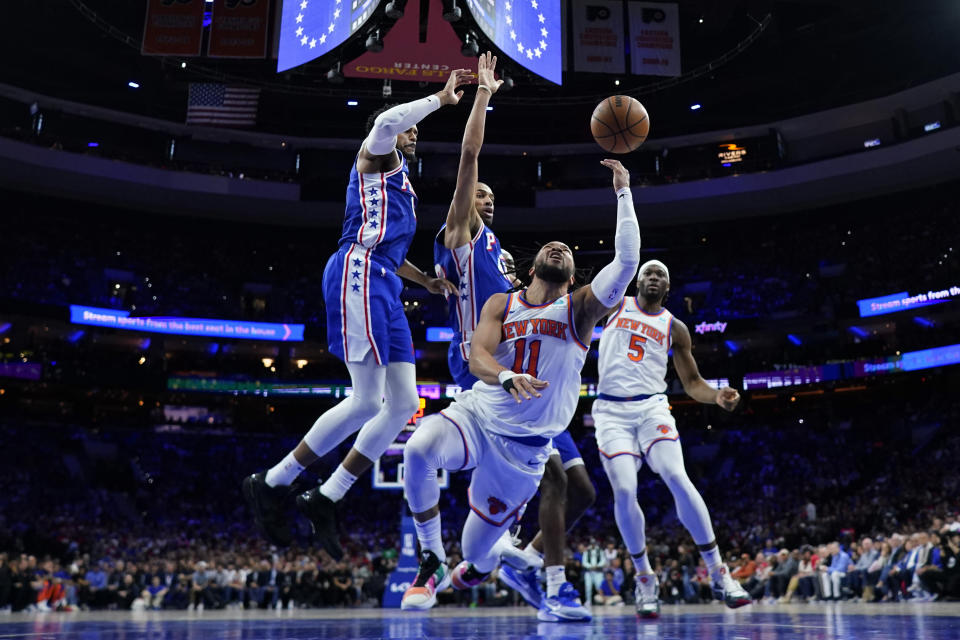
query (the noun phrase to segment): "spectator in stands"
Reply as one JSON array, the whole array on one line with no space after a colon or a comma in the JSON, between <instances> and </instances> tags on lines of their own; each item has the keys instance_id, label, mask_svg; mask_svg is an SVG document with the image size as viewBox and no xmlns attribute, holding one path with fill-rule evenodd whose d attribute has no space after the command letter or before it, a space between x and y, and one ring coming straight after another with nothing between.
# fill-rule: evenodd
<instances>
[{"instance_id":1,"label":"spectator in stands","mask_svg":"<svg viewBox=\"0 0 960 640\"><path fill-rule=\"evenodd\" d=\"M634 592L636 584L636 569L632 557L626 554L623 564L623 579L620 588L620 596L625 605L635 605L635 596Z\"/></svg>"},{"instance_id":2,"label":"spectator in stands","mask_svg":"<svg viewBox=\"0 0 960 640\"><path fill-rule=\"evenodd\" d=\"M153 575L149 585L145 588L141 594L145 607L151 610L158 610L162 609L164 600L168 591L164 584L160 575Z\"/></svg>"},{"instance_id":3,"label":"spectator in stands","mask_svg":"<svg viewBox=\"0 0 960 640\"><path fill-rule=\"evenodd\" d=\"M938 577L942 569L940 539L936 532L919 532L920 551L918 555L917 565L909 590L913 598L922 601L930 601L938 598L940 585Z\"/></svg>"},{"instance_id":4,"label":"spectator in stands","mask_svg":"<svg viewBox=\"0 0 960 640\"><path fill-rule=\"evenodd\" d=\"M944 537L946 543L942 545L941 562L944 567L940 576L943 586L941 593L943 599L952 601L960 599L960 527L953 529L949 529Z\"/></svg>"},{"instance_id":5,"label":"spectator in stands","mask_svg":"<svg viewBox=\"0 0 960 640\"><path fill-rule=\"evenodd\" d=\"M745 586L749 580L753 578L757 568L757 563L747 553L743 553L740 558L739 566L731 572L731 576Z\"/></svg>"},{"instance_id":6,"label":"spectator in stands","mask_svg":"<svg viewBox=\"0 0 960 640\"><path fill-rule=\"evenodd\" d=\"M8 553L0 553L0 614L10 612L12 608L13 577L13 573L9 565L8 557Z\"/></svg>"},{"instance_id":7,"label":"spectator in stands","mask_svg":"<svg viewBox=\"0 0 960 640\"><path fill-rule=\"evenodd\" d=\"M777 566L770 572L769 591L770 598L777 600L784 598L791 580L798 573L798 552L791 553L786 549L780 549L777 554Z\"/></svg>"},{"instance_id":8,"label":"spectator in stands","mask_svg":"<svg viewBox=\"0 0 960 640\"><path fill-rule=\"evenodd\" d=\"M858 599L863 598L863 592L867 582L868 571L879 555L879 551L870 537L864 537L860 542L859 551L859 555L853 563L848 567L847 584L853 593L854 597Z\"/></svg>"},{"instance_id":9,"label":"spectator in stands","mask_svg":"<svg viewBox=\"0 0 960 640\"><path fill-rule=\"evenodd\" d=\"M258 608L274 608L278 598L277 585L277 570L270 560L264 559L260 562L259 571L251 571L247 579L250 606Z\"/></svg>"},{"instance_id":10,"label":"spectator in stands","mask_svg":"<svg viewBox=\"0 0 960 640\"><path fill-rule=\"evenodd\" d=\"M79 599L82 606L94 608L100 608L108 606L112 600L110 591L107 589L108 583L108 576L106 572L107 563L102 561L96 565L90 568L85 575L85 585L86 589L81 588Z\"/></svg>"},{"instance_id":11,"label":"spectator in stands","mask_svg":"<svg viewBox=\"0 0 960 640\"><path fill-rule=\"evenodd\" d=\"M850 556L842 547L838 542L831 542L828 548L828 552L830 555L830 563L826 571L821 574L822 582L823 599L837 601L843 599L842 587L847 570L852 563Z\"/></svg>"},{"instance_id":12,"label":"spectator in stands","mask_svg":"<svg viewBox=\"0 0 960 640\"><path fill-rule=\"evenodd\" d=\"M583 555L582 565L584 570L585 594L585 603L594 603L593 597L595 593L599 593L600 588L604 578L604 571L606 568L607 559L604 551L599 545L595 539L591 539L590 544Z\"/></svg>"},{"instance_id":13,"label":"spectator in stands","mask_svg":"<svg viewBox=\"0 0 960 640\"><path fill-rule=\"evenodd\" d=\"M332 574L332 587L331 591L332 599L332 604L347 606L354 606L356 603L356 593L353 587L353 583L352 572L345 562L341 562L336 565L336 569Z\"/></svg>"}]
</instances>

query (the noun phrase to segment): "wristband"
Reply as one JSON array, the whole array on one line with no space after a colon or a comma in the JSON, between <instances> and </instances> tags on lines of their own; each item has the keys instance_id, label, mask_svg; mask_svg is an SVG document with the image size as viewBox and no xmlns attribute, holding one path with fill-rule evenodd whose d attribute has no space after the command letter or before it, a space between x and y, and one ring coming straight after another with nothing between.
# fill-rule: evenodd
<instances>
[{"instance_id":1,"label":"wristband","mask_svg":"<svg viewBox=\"0 0 960 640\"><path fill-rule=\"evenodd\" d=\"M507 370L502 370L498 375L498 379L503 387L505 391L509 392L515 388L514 379L517 375L513 371Z\"/></svg>"},{"instance_id":2,"label":"wristband","mask_svg":"<svg viewBox=\"0 0 960 640\"><path fill-rule=\"evenodd\" d=\"M492 91L488 86L483 84L479 84L478 86L478 90L483 89L487 91L492 95Z\"/></svg>"}]
</instances>

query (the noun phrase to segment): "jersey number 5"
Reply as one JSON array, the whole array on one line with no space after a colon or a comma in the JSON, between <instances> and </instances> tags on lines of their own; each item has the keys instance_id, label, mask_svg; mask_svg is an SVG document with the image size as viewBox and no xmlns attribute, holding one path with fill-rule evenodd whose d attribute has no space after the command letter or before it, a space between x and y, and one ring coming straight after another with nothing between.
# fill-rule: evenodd
<instances>
[{"instance_id":1,"label":"jersey number 5","mask_svg":"<svg viewBox=\"0 0 960 640\"><path fill-rule=\"evenodd\" d=\"M516 350L514 363L512 369L513 372L518 374L525 373L533 377L537 377L537 368L541 343L541 340L534 340L529 343L529 356L526 371L523 370L523 363L525 358L526 344L526 338L516 340L515 345Z\"/></svg>"},{"instance_id":2,"label":"jersey number 5","mask_svg":"<svg viewBox=\"0 0 960 640\"><path fill-rule=\"evenodd\" d=\"M636 334L631 334L628 350L629 349L628 357L631 361L638 362L642 361L645 353L644 345L648 339Z\"/></svg>"}]
</instances>

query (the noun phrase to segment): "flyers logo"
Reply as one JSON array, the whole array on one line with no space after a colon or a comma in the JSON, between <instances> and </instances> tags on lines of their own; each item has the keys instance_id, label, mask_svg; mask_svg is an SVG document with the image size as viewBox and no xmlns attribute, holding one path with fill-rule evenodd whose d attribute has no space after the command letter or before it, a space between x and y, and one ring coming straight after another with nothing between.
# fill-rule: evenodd
<instances>
[{"instance_id":1,"label":"flyers logo","mask_svg":"<svg viewBox=\"0 0 960 640\"><path fill-rule=\"evenodd\" d=\"M502 501L495 497L488 497L488 508L491 515L495 515L506 511L507 507Z\"/></svg>"},{"instance_id":2,"label":"flyers logo","mask_svg":"<svg viewBox=\"0 0 960 640\"><path fill-rule=\"evenodd\" d=\"M661 425L656 428L661 432L661 433L665 435L669 433L671 428L665 425Z\"/></svg>"}]
</instances>

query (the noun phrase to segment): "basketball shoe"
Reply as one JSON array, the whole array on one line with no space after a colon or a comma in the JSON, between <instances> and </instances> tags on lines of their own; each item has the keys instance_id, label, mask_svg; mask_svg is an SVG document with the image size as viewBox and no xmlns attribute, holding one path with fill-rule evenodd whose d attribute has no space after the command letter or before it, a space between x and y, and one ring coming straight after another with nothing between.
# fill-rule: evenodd
<instances>
[{"instance_id":1,"label":"basketball shoe","mask_svg":"<svg viewBox=\"0 0 960 640\"><path fill-rule=\"evenodd\" d=\"M650 619L654 619L659 618L661 606L659 599L659 584L656 575L651 574L647 575L638 575L636 578L635 595L637 618Z\"/></svg>"},{"instance_id":2,"label":"basketball shoe","mask_svg":"<svg viewBox=\"0 0 960 640\"><path fill-rule=\"evenodd\" d=\"M486 580L490 574L480 572L470 563L466 561L462 561L451 571L451 579L452 585L455 589L460 590L469 589L480 584Z\"/></svg>"},{"instance_id":3,"label":"basketball shoe","mask_svg":"<svg viewBox=\"0 0 960 640\"><path fill-rule=\"evenodd\" d=\"M545 622L586 622L592 619L590 612L581 603L579 593L570 582L565 582L560 588L557 595L545 598L537 614L538 619Z\"/></svg>"},{"instance_id":4,"label":"basketball shoe","mask_svg":"<svg viewBox=\"0 0 960 640\"><path fill-rule=\"evenodd\" d=\"M270 487L265 481L266 472L260 472L247 476L242 483L242 493L246 502L253 513L257 527L270 543L280 547L288 546L292 541L292 536L289 525L285 520L283 506L290 492L290 487L284 486Z\"/></svg>"},{"instance_id":5,"label":"basketball shoe","mask_svg":"<svg viewBox=\"0 0 960 640\"><path fill-rule=\"evenodd\" d=\"M421 553L421 559L418 573L414 581L404 594L401 603L401 610L427 610L433 607L437 602L436 594L451 585L451 572L447 567L436 555L433 551L426 550Z\"/></svg>"},{"instance_id":6,"label":"basketball shoe","mask_svg":"<svg viewBox=\"0 0 960 640\"><path fill-rule=\"evenodd\" d=\"M499 575L499 579L505 584L519 593L525 601L536 609L540 609L543 604L544 592L541 586L538 574L538 570L534 568L524 571L520 571L505 563L501 568Z\"/></svg>"},{"instance_id":7,"label":"basketball shoe","mask_svg":"<svg viewBox=\"0 0 960 640\"><path fill-rule=\"evenodd\" d=\"M296 505L299 512L310 521L313 535L324 549L336 562L343 558L344 552L340 544L337 528L336 504L320 492L319 487L315 487L299 495L296 500Z\"/></svg>"},{"instance_id":8,"label":"basketball shoe","mask_svg":"<svg viewBox=\"0 0 960 640\"><path fill-rule=\"evenodd\" d=\"M730 576L728 568L724 564L712 577L712 588L714 597L723 601L728 608L735 609L752 603L752 599L739 583Z\"/></svg>"}]
</instances>

